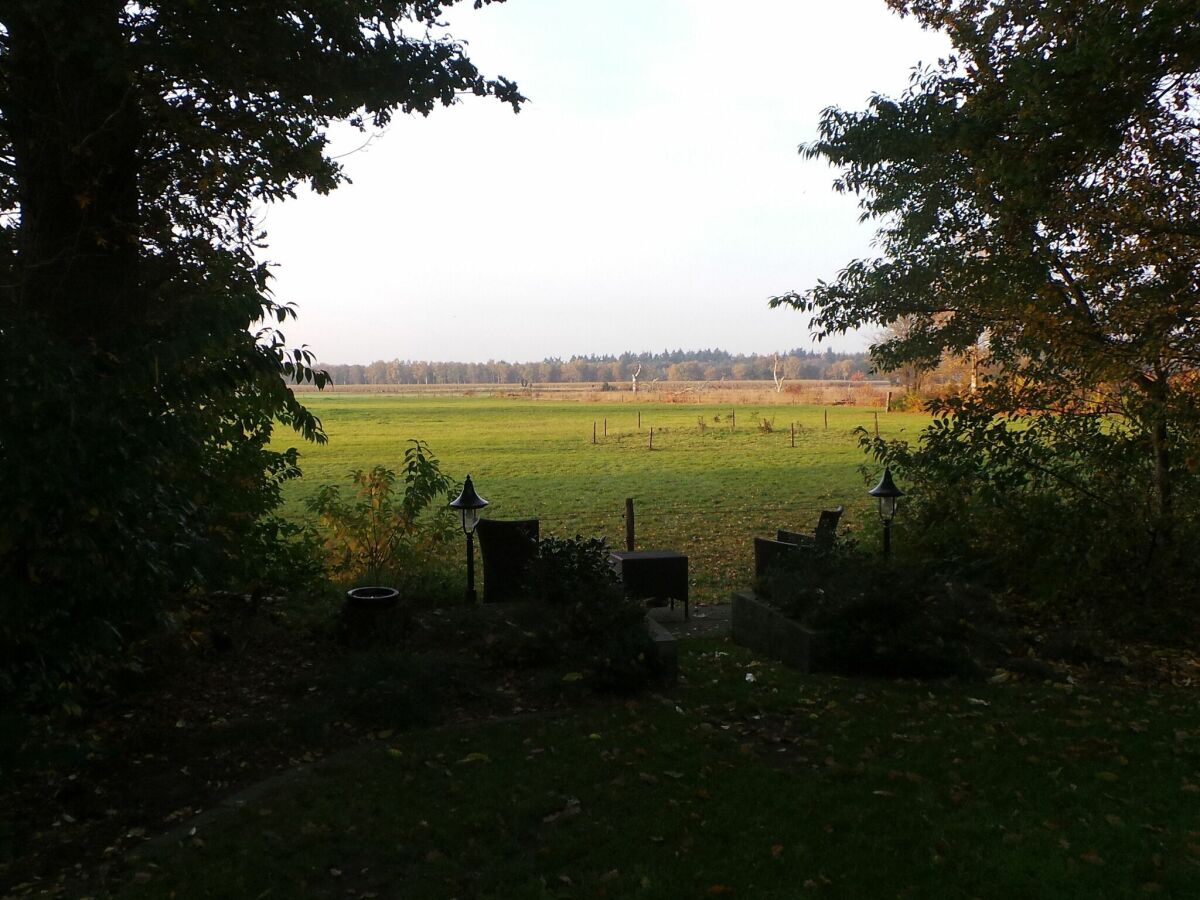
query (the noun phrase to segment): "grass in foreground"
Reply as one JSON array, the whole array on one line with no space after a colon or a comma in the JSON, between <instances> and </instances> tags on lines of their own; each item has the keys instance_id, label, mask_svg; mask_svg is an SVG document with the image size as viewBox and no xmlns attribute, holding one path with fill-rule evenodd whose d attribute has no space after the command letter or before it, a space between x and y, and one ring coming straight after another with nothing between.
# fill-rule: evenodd
<instances>
[{"instance_id":1,"label":"grass in foreground","mask_svg":"<svg viewBox=\"0 0 1200 900\"><path fill-rule=\"evenodd\" d=\"M1191 694L1022 684L978 685L897 683L810 677L758 661L724 641L693 644L681 660L686 682L672 693L556 717L409 734L329 765L293 789L263 797L160 857L148 857L121 898L268 896L452 898L639 897L1041 897L1200 896L1200 713Z\"/></svg>"}]
</instances>

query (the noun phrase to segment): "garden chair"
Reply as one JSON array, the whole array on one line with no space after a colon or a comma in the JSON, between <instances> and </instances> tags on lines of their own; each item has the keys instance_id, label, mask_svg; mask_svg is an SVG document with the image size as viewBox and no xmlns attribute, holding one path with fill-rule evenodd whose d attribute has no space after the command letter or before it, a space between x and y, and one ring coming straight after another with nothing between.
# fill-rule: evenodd
<instances>
[{"instance_id":1,"label":"garden chair","mask_svg":"<svg viewBox=\"0 0 1200 900\"><path fill-rule=\"evenodd\" d=\"M816 527L813 533L809 534L782 530L777 531L776 540L780 542L823 550L828 550L832 548L836 540L837 527L845 507L840 505L833 509L822 510Z\"/></svg>"},{"instance_id":2,"label":"garden chair","mask_svg":"<svg viewBox=\"0 0 1200 900\"><path fill-rule=\"evenodd\" d=\"M799 547L797 542L754 537L754 551L755 563L754 570L755 576L760 578L766 574L769 569L796 557L799 552ZM811 536L803 536L811 540Z\"/></svg>"},{"instance_id":3,"label":"garden chair","mask_svg":"<svg viewBox=\"0 0 1200 900\"><path fill-rule=\"evenodd\" d=\"M540 531L538 518L516 520L480 519L476 529L482 553L484 590L483 601L487 603L519 599L523 598L527 582L528 568L537 554Z\"/></svg>"}]
</instances>

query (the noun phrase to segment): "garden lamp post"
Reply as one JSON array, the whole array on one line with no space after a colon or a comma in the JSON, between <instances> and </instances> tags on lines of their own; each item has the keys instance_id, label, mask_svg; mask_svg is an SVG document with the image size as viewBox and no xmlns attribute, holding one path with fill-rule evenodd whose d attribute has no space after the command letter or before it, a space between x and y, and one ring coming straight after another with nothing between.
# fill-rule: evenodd
<instances>
[{"instance_id":1,"label":"garden lamp post","mask_svg":"<svg viewBox=\"0 0 1200 900\"><path fill-rule=\"evenodd\" d=\"M490 503L476 493L470 474L467 475L461 494L448 505L461 513L461 525L467 540L467 581L466 598L468 603L476 603L476 595L474 580L473 535L479 520L479 511Z\"/></svg>"},{"instance_id":2,"label":"garden lamp post","mask_svg":"<svg viewBox=\"0 0 1200 900\"><path fill-rule=\"evenodd\" d=\"M890 467L886 467L883 475L878 484L868 492L870 496L877 497L879 514L883 524L883 551L885 560L890 558L891 548L891 526L896 510L898 499L905 493L897 487L892 478Z\"/></svg>"}]
</instances>

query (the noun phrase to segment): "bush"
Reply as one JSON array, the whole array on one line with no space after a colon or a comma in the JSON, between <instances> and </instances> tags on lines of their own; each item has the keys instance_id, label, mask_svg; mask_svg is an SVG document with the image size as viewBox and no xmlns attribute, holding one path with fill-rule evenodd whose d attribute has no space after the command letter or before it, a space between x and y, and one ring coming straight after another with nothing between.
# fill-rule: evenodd
<instances>
[{"instance_id":1,"label":"bush","mask_svg":"<svg viewBox=\"0 0 1200 900\"><path fill-rule=\"evenodd\" d=\"M442 498L449 499L457 485L445 474L425 442L413 439L406 451L401 475L382 465L349 473L357 496L344 498L338 485L324 485L305 505L318 516L325 530L324 542L331 571L344 582L379 584L384 578L398 583L419 575L421 568L428 566L430 555L457 535L453 515Z\"/></svg>"},{"instance_id":2,"label":"bush","mask_svg":"<svg viewBox=\"0 0 1200 900\"><path fill-rule=\"evenodd\" d=\"M841 674L898 677L977 677L1002 651L1003 628L989 592L935 566L886 562L847 549L825 550L809 550L774 568L758 582L760 591L788 616L823 634L821 667Z\"/></svg>"},{"instance_id":3,"label":"bush","mask_svg":"<svg viewBox=\"0 0 1200 900\"><path fill-rule=\"evenodd\" d=\"M1200 581L1200 560L1194 550L1200 540L1200 519L1177 514L1167 522L1156 507L1156 475L1144 436L1102 416L1060 414L998 415L966 399L948 403L915 445L862 435L861 443L880 462L890 465L907 494L898 524L903 552L928 559L952 560L975 571L997 589L1012 590L1041 607L1121 631L1164 635L1193 633L1195 585ZM1200 504L1200 482L1191 474L1176 481L1174 498L1177 511ZM1180 453L1187 447L1188 435L1178 436Z\"/></svg>"},{"instance_id":4,"label":"bush","mask_svg":"<svg viewBox=\"0 0 1200 900\"><path fill-rule=\"evenodd\" d=\"M892 397L890 409L895 412L912 411L923 411L928 402L928 398L920 392L915 390L907 390Z\"/></svg>"},{"instance_id":5,"label":"bush","mask_svg":"<svg viewBox=\"0 0 1200 900\"><path fill-rule=\"evenodd\" d=\"M22 351L7 356L6 385L0 397L0 466L6 477L0 496L0 704L77 713L93 696L111 691L116 678L140 668L139 649L189 597L217 590L277 590L276 577L307 579L317 571L304 537L275 518L282 483L298 475L297 450L269 450L275 410L255 389L234 387L222 357L192 373L164 372L162 381L145 379L144 369L106 353L111 370L98 377L87 357L68 351L39 329L7 332L1 325L5 345ZM286 390L277 374L265 379L267 393Z\"/></svg>"},{"instance_id":6,"label":"bush","mask_svg":"<svg viewBox=\"0 0 1200 900\"><path fill-rule=\"evenodd\" d=\"M571 539L542 538L530 570L530 601L515 640L494 648L507 662L523 665L568 666L596 689L624 692L638 689L657 673L657 658L644 623L645 613L640 602L627 598L609 563L607 546L604 540L578 537Z\"/></svg>"}]
</instances>

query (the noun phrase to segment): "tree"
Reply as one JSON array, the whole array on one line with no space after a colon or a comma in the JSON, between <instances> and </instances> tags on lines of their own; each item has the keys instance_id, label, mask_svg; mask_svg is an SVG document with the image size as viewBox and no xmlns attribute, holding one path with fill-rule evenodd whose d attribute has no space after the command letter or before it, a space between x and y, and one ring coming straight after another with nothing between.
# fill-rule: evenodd
<instances>
[{"instance_id":1,"label":"tree","mask_svg":"<svg viewBox=\"0 0 1200 900\"><path fill-rule=\"evenodd\" d=\"M26 679L53 681L59 672L106 664L95 635L125 634L145 623L165 592L254 573L246 548L271 549L261 535L263 518L278 501L278 482L295 474L296 453L266 450L275 419L321 441L320 423L293 397L286 380L325 381L305 349L289 351L276 328L294 313L270 294L267 265L260 258L256 205L291 197L301 183L326 193L345 179L340 165L326 154L326 129L335 119L381 129L396 112L426 114L466 93L496 97L517 109L523 98L509 80L484 78L437 22L447 2L392 0L231 0L222 4L142 3L123 0L12 0L0 7L0 228L0 337L5 388L0 409L0 466L13 489L0 492L0 581L6 588L0 619L0 690Z\"/></svg>"},{"instance_id":2,"label":"tree","mask_svg":"<svg viewBox=\"0 0 1200 900\"><path fill-rule=\"evenodd\" d=\"M1151 527L1159 544L1171 541L1177 490L1192 489L1197 420L1195 369L1200 357L1200 30L1194 0L1125 0L1102 4L1081 0L889 0L889 6L949 35L954 52L936 65L916 71L900 99L873 96L866 112L824 111L818 141L801 148L803 155L826 159L843 170L835 189L859 195L864 217L879 221L880 258L850 262L834 281L770 300L812 313L823 336L870 323L909 323L871 348L885 369L934 365L943 353L969 353L985 339L995 373L976 400L1001 416L1106 414L1121 434L1141 447L1155 502Z\"/></svg>"},{"instance_id":3,"label":"tree","mask_svg":"<svg viewBox=\"0 0 1200 900\"><path fill-rule=\"evenodd\" d=\"M779 365L780 361L777 353L773 356L772 377L774 381L776 394L782 391L783 384L786 379L786 374L781 374Z\"/></svg>"}]
</instances>

